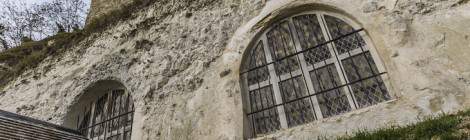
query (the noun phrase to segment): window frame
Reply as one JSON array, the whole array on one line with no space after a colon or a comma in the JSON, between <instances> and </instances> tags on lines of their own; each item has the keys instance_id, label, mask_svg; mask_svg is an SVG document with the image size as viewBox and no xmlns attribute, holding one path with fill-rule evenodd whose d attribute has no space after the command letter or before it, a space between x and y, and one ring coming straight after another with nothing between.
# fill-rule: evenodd
<instances>
[{"instance_id":1,"label":"window frame","mask_svg":"<svg viewBox=\"0 0 470 140\"><path fill-rule=\"evenodd\" d=\"M288 125L287 115L285 109L286 104L282 96L282 90L280 86L282 81L290 80L299 76L303 77L308 95L316 93L312 81L310 72L314 72L314 71L333 64L336 69L341 85L345 85L347 86L337 88L344 91L351 108L347 113L360 109L369 108L367 107L357 107L357 102L354 93L350 93L352 85L345 73L343 61L358 55L370 53L371 59L374 63L379 73L383 72L387 73L385 66L371 40L364 30L357 33L361 36L365 43L365 46L354 49L347 53L339 54L333 42L325 44L332 56L325 61L317 62L317 64L308 65L303 52L289 57L295 57L299 63L300 67L293 72L285 73L281 75L277 74L270 46L266 35L274 28L283 23L287 22L290 29L291 38L296 52L304 50L301 45L297 30L293 22L294 17L305 15L315 15L321 27L321 33L326 41L330 41L334 39L330 33L330 29L326 23L325 16L329 16L340 19L350 26L355 30L359 29L363 29L360 25L341 14L330 12L312 10L314 11L303 12L289 16L273 23L268 28L264 29L256 39L251 48L247 52L251 55L252 51L262 43L266 65L262 67L267 67L269 76L266 80L250 85L249 84L247 76L241 75L243 87L242 93L249 96L242 96L246 102L245 111L249 112L253 112L250 97L251 91L253 91L268 87L271 87L275 100L276 109L280 124L280 128L284 129L292 127ZM314 95L304 99L310 99L315 118L313 120L320 120L325 118L322 113L317 97L319 95ZM388 74L382 74L373 77L380 77L391 99L376 103L379 104L393 100L396 98L396 97L390 84ZM249 121L250 127L254 127L254 122ZM248 112L246 117L250 120ZM322 65L318 66L319 63L325 63ZM247 61L251 61L250 57ZM305 123L309 123L314 121L310 121ZM342 116L340 115L332 115L335 116ZM255 128L250 128L254 131Z\"/></svg>"},{"instance_id":2,"label":"window frame","mask_svg":"<svg viewBox=\"0 0 470 140\"><path fill-rule=\"evenodd\" d=\"M78 117L79 119L77 123L77 130L81 132L83 135L91 140L105 138L105 139L112 138L118 136L125 139L127 138L132 139L133 128L135 115L135 104L131 95L126 89L122 88L115 88L109 90L104 94L93 99L90 103L89 109L85 108L85 111L80 114L81 115L86 116L87 113L90 113L88 117L87 123L84 128L80 128L85 118ZM104 117L101 117L99 121L96 121L96 107L100 99L106 96L106 98L103 104L102 112L99 114L104 115ZM113 94L118 94L120 104L119 110L118 108L119 113L115 114L114 106L115 100L113 100ZM95 130L99 125L99 131L103 131L101 135L95 136L90 132ZM114 124L116 121L117 118L118 125L117 129L113 130L108 130L114 128L109 124ZM123 116L125 119L126 123L131 123L124 126L120 126ZM120 107L126 107L125 112L120 112L123 111ZM111 107L112 112L107 112L111 109L108 107ZM122 103L126 103L127 105L121 105ZM120 93L113 93L115 92L122 92ZM111 135L106 135L109 133Z\"/></svg>"}]
</instances>

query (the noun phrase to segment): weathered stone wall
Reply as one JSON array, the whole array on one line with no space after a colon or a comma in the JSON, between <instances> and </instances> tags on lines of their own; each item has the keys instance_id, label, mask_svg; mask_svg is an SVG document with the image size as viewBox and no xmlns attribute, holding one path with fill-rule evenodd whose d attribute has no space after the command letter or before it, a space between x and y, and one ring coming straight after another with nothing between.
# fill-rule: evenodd
<instances>
[{"instance_id":1,"label":"weathered stone wall","mask_svg":"<svg viewBox=\"0 0 470 140\"><path fill-rule=\"evenodd\" d=\"M355 130L364 128L371 129L392 125L400 125L416 122L417 118L444 112L451 112L470 107L470 98L468 94L470 90L470 39L470 5L467 0L424 0L420 1L392 0L270 0L265 3L261 0L178 0L174 1L159 1L147 8L137 12L138 18L124 21L100 34L96 34L76 46L61 58L48 59L36 69L27 72L0 91L0 108L62 125L64 118L86 88L101 80L115 80L123 83L135 100L136 113L133 138L138 139L242 139L244 131L241 92L238 78L243 54L256 34L273 21L284 16L288 12L314 9L343 14L363 26L370 37L388 73L391 93L396 98L391 101L338 116L320 120L304 125L280 131L267 136L282 139L314 139L320 136L340 135Z\"/></svg>"},{"instance_id":2,"label":"weathered stone wall","mask_svg":"<svg viewBox=\"0 0 470 140\"><path fill-rule=\"evenodd\" d=\"M115 10L121 8L126 5L132 3L133 0L91 0L90 9L89 13L86 20L87 25L92 19L97 18L113 10Z\"/></svg>"}]
</instances>

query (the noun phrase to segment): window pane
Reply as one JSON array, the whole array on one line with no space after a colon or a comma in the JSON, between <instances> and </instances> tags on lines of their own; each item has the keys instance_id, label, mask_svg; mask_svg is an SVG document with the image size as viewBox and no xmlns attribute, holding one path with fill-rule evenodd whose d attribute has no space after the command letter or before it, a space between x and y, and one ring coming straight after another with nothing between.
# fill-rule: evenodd
<instances>
[{"instance_id":1,"label":"window pane","mask_svg":"<svg viewBox=\"0 0 470 140\"><path fill-rule=\"evenodd\" d=\"M279 76L286 74L289 74L295 71L301 70L300 69L300 63L298 63L298 59L297 56L290 56L292 57L287 57L287 58L282 60L275 63L274 62L276 73Z\"/></svg>"},{"instance_id":2,"label":"window pane","mask_svg":"<svg viewBox=\"0 0 470 140\"><path fill-rule=\"evenodd\" d=\"M372 105L381 102L391 99L387 91L382 79L379 74L379 72L374 62L370 53L366 51L366 53L359 54L346 59L342 61L344 66L345 72L350 82L356 82L351 85L353 91L355 96L355 98L359 107L363 107Z\"/></svg>"},{"instance_id":3,"label":"window pane","mask_svg":"<svg viewBox=\"0 0 470 140\"><path fill-rule=\"evenodd\" d=\"M102 97L96 102L94 114L93 121L94 127L92 127L92 134L91 132L92 137L102 135L104 131L104 126L102 122L106 119L106 115L105 117L106 111L106 107L108 95L107 93L106 95Z\"/></svg>"},{"instance_id":4,"label":"window pane","mask_svg":"<svg viewBox=\"0 0 470 140\"><path fill-rule=\"evenodd\" d=\"M294 17L293 20L294 25L297 31L298 36L300 43L300 44L303 50L310 48L314 48L304 53L305 58L309 65L311 65L325 60L331 58L331 55L326 45L318 46L320 44L325 42L325 39L322 32L320 25L318 21L317 16L312 14L313 15L305 15Z\"/></svg>"},{"instance_id":5,"label":"window pane","mask_svg":"<svg viewBox=\"0 0 470 140\"><path fill-rule=\"evenodd\" d=\"M324 117L328 117L350 111L351 108L346 95L344 91L344 87L338 87L342 85L336 68L334 64L330 64L321 68L311 71L310 74L314 88L316 93L320 108Z\"/></svg>"},{"instance_id":6,"label":"window pane","mask_svg":"<svg viewBox=\"0 0 470 140\"><path fill-rule=\"evenodd\" d=\"M271 132L272 131L277 130L280 128L280 124L278 116L277 108L275 107L276 103L275 105L274 95L272 91L272 86L267 86L260 89L255 90L250 92L250 96L251 110L254 114L249 115L249 118L252 120L254 129L256 134Z\"/></svg>"},{"instance_id":7,"label":"window pane","mask_svg":"<svg viewBox=\"0 0 470 140\"><path fill-rule=\"evenodd\" d=\"M134 108L132 100L129 94L126 94L124 90L114 90L110 93L104 95L94 102L94 110L92 115L84 115L89 118L91 118L92 123L90 128L87 128L85 124L89 119L85 118L82 121L82 125L78 128L83 135L88 137L92 139L96 138L103 139L122 139L124 131L129 131L132 125Z\"/></svg>"},{"instance_id":8,"label":"window pane","mask_svg":"<svg viewBox=\"0 0 470 140\"><path fill-rule=\"evenodd\" d=\"M303 16L298 16L293 18L293 22L295 27L297 31L300 42L301 45L303 49L314 47L320 44L325 42L325 40L319 23L316 15L301 15Z\"/></svg>"},{"instance_id":9,"label":"window pane","mask_svg":"<svg viewBox=\"0 0 470 140\"><path fill-rule=\"evenodd\" d=\"M368 77L376 75L379 73L377 68L369 52L364 52L366 53L359 54L348 58L343 60L342 61L343 66L348 79L351 82L357 81Z\"/></svg>"},{"instance_id":10,"label":"window pane","mask_svg":"<svg viewBox=\"0 0 470 140\"><path fill-rule=\"evenodd\" d=\"M365 107L379 103L390 99L390 97L382 80L380 76L372 78L371 78L351 85L353 91L359 108Z\"/></svg>"},{"instance_id":11,"label":"window pane","mask_svg":"<svg viewBox=\"0 0 470 140\"><path fill-rule=\"evenodd\" d=\"M313 65L315 64L331 58L331 55L328 49L328 46L326 45L321 45L323 46L318 46L305 52L304 51L305 60L307 61L308 65Z\"/></svg>"},{"instance_id":12,"label":"window pane","mask_svg":"<svg viewBox=\"0 0 470 140\"><path fill-rule=\"evenodd\" d=\"M309 98L299 99L308 95L308 90L307 92L306 86L304 82L303 76L299 76L288 80L282 81L280 84L281 92L283 97L283 101L286 102L291 102L284 105L284 107L286 112L287 120L289 126L294 126L300 124L301 124L314 120L314 115L312 106L311 102Z\"/></svg>"},{"instance_id":13,"label":"window pane","mask_svg":"<svg viewBox=\"0 0 470 140\"><path fill-rule=\"evenodd\" d=\"M253 107L252 108L253 112L261 110L274 106L275 104L274 96L272 90L271 85L269 86L263 87L259 89L251 91L250 90L250 94L251 102Z\"/></svg>"},{"instance_id":14,"label":"window pane","mask_svg":"<svg viewBox=\"0 0 470 140\"><path fill-rule=\"evenodd\" d=\"M348 24L340 19L330 16L325 15L325 20L327 24L329 30L332 37L332 39L336 39L339 40L334 41L336 48L339 54L342 54L360 47L365 45L365 43L361 36L357 33L347 36L341 38L339 39L337 38L350 33L354 31L353 27L352 27Z\"/></svg>"},{"instance_id":15,"label":"window pane","mask_svg":"<svg viewBox=\"0 0 470 140\"><path fill-rule=\"evenodd\" d=\"M359 32L355 33L355 29L344 21L338 18L326 15L305 14L300 16L290 17L275 24L268 29L253 49L248 62L251 71L241 73L243 78L248 78L247 98L250 104L248 116L255 135L268 133L281 128L280 124L290 127L310 122L316 119L316 113L322 113L325 118L351 111L352 108L367 106L390 99L383 81L380 76L384 72L379 72L370 54L365 42ZM264 66L270 62L270 68ZM266 59L272 57L272 65L270 60ZM331 43L326 41L331 38ZM278 101L274 99L283 99Z\"/></svg>"},{"instance_id":16,"label":"window pane","mask_svg":"<svg viewBox=\"0 0 470 140\"><path fill-rule=\"evenodd\" d=\"M333 40L341 36L345 35L354 31L354 28L342 20L338 18L326 15L324 17L329 30Z\"/></svg>"},{"instance_id":17,"label":"window pane","mask_svg":"<svg viewBox=\"0 0 470 140\"><path fill-rule=\"evenodd\" d=\"M298 62L297 57L291 57L284 59L282 58L288 57L288 56L296 53L295 47L293 41L290 29L287 22L286 21L274 27L266 34L268 41L271 54L274 60L278 60L283 59L282 61L275 63L276 71L278 75L281 75L301 68Z\"/></svg>"},{"instance_id":18,"label":"window pane","mask_svg":"<svg viewBox=\"0 0 470 140\"><path fill-rule=\"evenodd\" d=\"M249 66L248 70L253 69L255 69L248 72L248 85L258 84L259 83L265 81L269 79L269 74L268 67L263 65L266 65L266 59L263 44L261 41L254 49L251 53L250 59L249 62Z\"/></svg>"}]
</instances>

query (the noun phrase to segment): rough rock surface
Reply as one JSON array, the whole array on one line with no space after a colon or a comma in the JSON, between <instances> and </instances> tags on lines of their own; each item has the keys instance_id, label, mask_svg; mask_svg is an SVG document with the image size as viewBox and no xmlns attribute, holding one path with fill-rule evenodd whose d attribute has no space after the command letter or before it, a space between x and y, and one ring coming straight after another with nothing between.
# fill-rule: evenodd
<instances>
[{"instance_id":1,"label":"rough rock surface","mask_svg":"<svg viewBox=\"0 0 470 140\"><path fill-rule=\"evenodd\" d=\"M397 0L269 0L265 2L261 0L175 0L171 1L158 1L149 7L136 12L137 18L124 21L99 34L94 34L68 52L61 58L49 58L37 68L28 71L5 87L0 93L0 109L6 110L52 122L62 124L67 113L87 87L100 80L109 79L123 83L134 99L137 110L133 138L138 139L242 139L244 131L241 92L238 78L243 54L254 36L273 19L280 17L285 10L306 5L344 14L364 27L371 39L387 71L395 100L334 117L320 120L304 125L279 131L261 138L290 139L314 139L320 136L334 136L364 128L371 129L391 125L401 125L417 121L418 117L433 115L443 112L451 112L470 107L470 23L470 5L467 0L423 0L419 1Z\"/></svg>"}]
</instances>

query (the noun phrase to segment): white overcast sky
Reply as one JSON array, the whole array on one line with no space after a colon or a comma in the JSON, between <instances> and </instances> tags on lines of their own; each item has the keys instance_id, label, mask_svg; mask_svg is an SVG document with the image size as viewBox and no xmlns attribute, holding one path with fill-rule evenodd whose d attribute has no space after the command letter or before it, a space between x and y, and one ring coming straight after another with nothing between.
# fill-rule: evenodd
<instances>
[{"instance_id":1,"label":"white overcast sky","mask_svg":"<svg viewBox=\"0 0 470 140\"><path fill-rule=\"evenodd\" d=\"M35 3L39 3L48 1L52 1L50 0L14 0L17 1L23 1L29 4ZM91 1L89 0L83 0L88 3Z\"/></svg>"},{"instance_id":2,"label":"white overcast sky","mask_svg":"<svg viewBox=\"0 0 470 140\"><path fill-rule=\"evenodd\" d=\"M28 4L39 3L41 3L49 0L17 0L19 1L23 1Z\"/></svg>"},{"instance_id":3,"label":"white overcast sky","mask_svg":"<svg viewBox=\"0 0 470 140\"><path fill-rule=\"evenodd\" d=\"M36 4L41 4L45 2L49 2L53 0L0 0L0 4L1 4L6 1L9 1L14 3L20 7L18 8L28 8L33 5ZM87 5L87 9L86 7L87 11L90 5L91 0L81 0L84 1ZM1 14L0 17L0 23L2 23L7 20L6 18L2 18ZM4 9L1 7L4 5L0 5L0 12L3 12ZM43 37L43 36L41 36L37 38L35 39L42 39ZM25 6L20 5L22 4L25 4ZM86 17L86 15L83 16Z\"/></svg>"}]
</instances>

